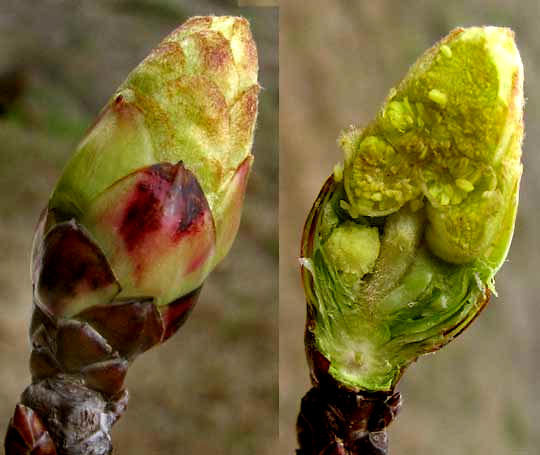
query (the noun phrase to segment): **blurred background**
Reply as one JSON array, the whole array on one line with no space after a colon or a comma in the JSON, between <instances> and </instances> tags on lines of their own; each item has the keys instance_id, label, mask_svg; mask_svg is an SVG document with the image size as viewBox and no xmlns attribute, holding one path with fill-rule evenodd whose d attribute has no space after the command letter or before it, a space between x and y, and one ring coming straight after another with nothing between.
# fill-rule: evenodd
<instances>
[{"instance_id":1,"label":"blurred background","mask_svg":"<svg viewBox=\"0 0 540 455\"><path fill-rule=\"evenodd\" d=\"M82 1L40 0L4 0L0 2L0 431L2 440L19 395L29 383L27 329L31 310L30 251L33 229L62 168L87 127L126 75L162 38L192 15L219 14L243 15L249 19L259 52L261 93L258 125L253 153L256 157L248 188L240 233L228 257L212 274L205 285L199 303L182 329L169 342L139 357L129 371L127 383L131 396L128 412L112 430L117 454L276 454L277 416L277 264L278 78L277 53L278 17L276 8L237 8L235 1L144 0Z\"/></svg>"},{"instance_id":2,"label":"blurred background","mask_svg":"<svg viewBox=\"0 0 540 455\"><path fill-rule=\"evenodd\" d=\"M365 124L373 117L391 87L396 84L419 55L454 27L486 24L508 26L514 30L525 67L526 95L526 136L523 148L525 169L521 189L521 201L514 240L507 263L497 276L498 296L468 330L439 353L422 359L410 367L398 387L404 398L403 412L390 428L391 453L397 455L480 455L537 454L540 446L540 399L537 392L540 379L540 308L538 304L540 263L538 202L540 195L540 161L536 155L540 142L539 118L540 42L538 35L540 5L538 1L474 0L446 2L421 0L333 1L312 0L308 3L297 1L282 3L280 31L281 154L280 179L280 426L280 454L292 454L296 445L294 427L300 400L309 387L303 344L305 305L299 277L297 258L304 220L321 186L336 162L343 160L335 141L341 129L351 124Z\"/></svg>"},{"instance_id":3,"label":"blurred background","mask_svg":"<svg viewBox=\"0 0 540 455\"><path fill-rule=\"evenodd\" d=\"M335 143L340 130L350 124L365 124L372 118L388 91L405 73L409 65L428 47L456 26L491 24L514 28L525 67L526 93L526 133L523 159L525 166L515 237L507 263L497 277L498 296L466 332L443 350L412 365L398 386L405 399L402 413L390 430L392 453L397 455L450 454L533 454L538 453L540 408L537 386L540 382L540 309L538 305L540 257L536 200L540 195L540 161L533 155L540 142L539 112L540 42L535 36L540 10L537 1L475 0L449 2L421 0L335 1L290 1L280 7L281 158L280 181L279 439L276 443L278 394L277 311L278 294L277 179L278 70L277 51L278 17L277 8L237 8L234 1L145 0L45 1L5 0L0 3L0 309L0 431L2 437L20 393L29 382L27 329L31 306L31 287L28 270L32 233L39 214L65 162L90 122L128 72L168 33L192 14L242 14L250 20L259 51L261 92L259 119L254 148L256 159L247 194L241 230L232 251L207 282L198 305L182 329L164 345L141 356L130 369L127 382L131 393L130 407L113 432L118 454L292 454L296 444L294 427L301 397L310 388L303 347L305 305L299 277L297 258L303 222L322 183L342 156Z\"/></svg>"}]
</instances>

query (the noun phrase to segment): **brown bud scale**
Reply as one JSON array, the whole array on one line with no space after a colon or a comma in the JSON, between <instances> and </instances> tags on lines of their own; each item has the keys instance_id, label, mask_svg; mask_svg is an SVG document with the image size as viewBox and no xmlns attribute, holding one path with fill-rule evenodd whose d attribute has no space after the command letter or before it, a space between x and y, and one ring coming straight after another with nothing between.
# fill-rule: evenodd
<instances>
[{"instance_id":1,"label":"brown bud scale","mask_svg":"<svg viewBox=\"0 0 540 455\"><path fill-rule=\"evenodd\" d=\"M324 387L314 386L302 399L301 408L297 423L298 440L300 448L296 455L388 455L388 440L386 430L387 426L394 420L401 406L401 396L399 392L362 393L336 387Z\"/></svg>"},{"instance_id":2,"label":"brown bud scale","mask_svg":"<svg viewBox=\"0 0 540 455\"><path fill-rule=\"evenodd\" d=\"M164 341L174 334L185 320L196 302L200 292L199 288L187 295L158 310L152 299L145 298L115 301L90 307L68 319L55 316L35 298L30 334L33 349L30 360L30 366L33 382L22 394L21 403L17 405L6 435L5 444L6 455L106 455L112 453L111 428L127 408L128 394L124 387L124 382L130 362L139 354Z\"/></svg>"}]
</instances>

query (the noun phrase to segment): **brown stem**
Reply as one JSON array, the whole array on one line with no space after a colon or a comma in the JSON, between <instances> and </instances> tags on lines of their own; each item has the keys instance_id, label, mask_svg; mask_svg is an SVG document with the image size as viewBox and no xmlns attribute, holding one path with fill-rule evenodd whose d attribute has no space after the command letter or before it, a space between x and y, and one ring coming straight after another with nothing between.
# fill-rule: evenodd
<instances>
[{"instance_id":1,"label":"brown stem","mask_svg":"<svg viewBox=\"0 0 540 455\"><path fill-rule=\"evenodd\" d=\"M118 300L102 305L95 305L69 318L56 317L40 304L35 303L30 329L31 348L30 367L33 382L23 393L8 427L5 442L5 455L107 455L112 453L111 429L113 425L123 414L127 406L128 394L123 385L129 365L139 354L165 341L174 334L186 319L198 298L200 288L158 310L151 299Z\"/></svg>"},{"instance_id":2,"label":"brown stem","mask_svg":"<svg viewBox=\"0 0 540 455\"><path fill-rule=\"evenodd\" d=\"M58 375L37 382L26 388L21 397L21 404L17 405L6 436L6 455L30 454L35 455L109 455L112 451L112 443L111 432L112 426L121 416L127 407L128 395L125 390L116 397L108 397L85 386L79 377L65 375Z\"/></svg>"},{"instance_id":3,"label":"brown stem","mask_svg":"<svg viewBox=\"0 0 540 455\"><path fill-rule=\"evenodd\" d=\"M386 428L396 416L401 406L401 396L399 392L363 393L326 385L316 385L303 397L297 423L298 442L300 447L296 455L388 455L388 441Z\"/></svg>"}]
</instances>

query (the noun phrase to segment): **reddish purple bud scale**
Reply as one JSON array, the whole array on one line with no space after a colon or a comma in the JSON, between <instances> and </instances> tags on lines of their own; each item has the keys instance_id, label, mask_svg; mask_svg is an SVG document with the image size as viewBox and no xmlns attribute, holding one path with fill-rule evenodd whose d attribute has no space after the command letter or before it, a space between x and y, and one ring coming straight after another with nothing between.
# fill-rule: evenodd
<instances>
[{"instance_id":1,"label":"reddish purple bud scale","mask_svg":"<svg viewBox=\"0 0 540 455\"><path fill-rule=\"evenodd\" d=\"M17 404L14 415L9 425L6 437L5 455L19 455L23 454L34 455L57 455L55 446L49 434L46 430L38 415L30 408L21 404Z\"/></svg>"},{"instance_id":2,"label":"reddish purple bud scale","mask_svg":"<svg viewBox=\"0 0 540 455\"><path fill-rule=\"evenodd\" d=\"M124 382L129 364L125 359L115 359L91 365L82 370L87 386L95 390L97 390L108 396L113 396L119 394L123 389Z\"/></svg>"},{"instance_id":3,"label":"reddish purple bud scale","mask_svg":"<svg viewBox=\"0 0 540 455\"><path fill-rule=\"evenodd\" d=\"M184 168L182 164L172 165L168 163L162 163L148 168L139 174L137 183L126 205L125 211L119 227L119 231L129 252L138 249L144 250L145 242L149 237L161 228L173 227L171 241L179 241L184 235L192 233L201 227L205 211L209 209L201 188L193 174Z\"/></svg>"},{"instance_id":4,"label":"reddish purple bud scale","mask_svg":"<svg viewBox=\"0 0 540 455\"><path fill-rule=\"evenodd\" d=\"M186 320L197 301L202 287L201 287L187 295L176 300L165 307L162 311L162 317L164 325L164 329L162 343L172 336Z\"/></svg>"},{"instance_id":5,"label":"reddish purple bud scale","mask_svg":"<svg viewBox=\"0 0 540 455\"><path fill-rule=\"evenodd\" d=\"M95 201L91 210L81 222L89 227L92 234L105 253L115 275L122 286L121 296L127 298L145 296L155 297L158 305L166 304L200 286L210 267L216 244L216 236L213 217L202 189L194 175L181 162L177 164L161 163L138 170L116 183Z\"/></svg>"},{"instance_id":6,"label":"reddish purple bud scale","mask_svg":"<svg viewBox=\"0 0 540 455\"><path fill-rule=\"evenodd\" d=\"M75 320L60 320L59 327L56 337L56 357L66 372L72 373L80 371L83 366L101 361L107 359L112 353L112 348L103 337L93 328L89 324L80 322Z\"/></svg>"},{"instance_id":7,"label":"reddish purple bud scale","mask_svg":"<svg viewBox=\"0 0 540 455\"><path fill-rule=\"evenodd\" d=\"M100 301L112 299L120 290L118 285L105 257L99 248L88 236L80 226L73 221L58 224L44 236L43 243L34 261L36 263L34 281L36 285L38 299L53 315L71 314L77 310L77 302L80 298L85 301Z\"/></svg>"},{"instance_id":8,"label":"reddish purple bud scale","mask_svg":"<svg viewBox=\"0 0 540 455\"><path fill-rule=\"evenodd\" d=\"M30 334L33 347L30 364L33 380L38 381L64 374L75 374L83 377L85 385L110 397L118 396L122 392L129 362L139 354L164 341L171 337L185 321L197 301L201 288L198 289L162 308L161 315L151 299L120 301L91 307L78 314L72 319L58 319L47 314L39 306L35 305Z\"/></svg>"},{"instance_id":9,"label":"reddish purple bud scale","mask_svg":"<svg viewBox=\"0 0 540 455\"><path fill-rule=\"evenodd\" d=\"M127 206L119 231L122 236L128 251L131 252L138 246L140 247L145 236L157 230L161 227L161 212L159 209L159 200L154 193L159 188L155 185L152 192L152 187L143 182L141 182L136 185L132 202Z\"/></svg>"},{"instance_id":10,"label":"reddish purple bud scale","mask_svg":"<svg viewBox=\"0 0 540 455\"><path fill-rule=\"evenodd\" d=\"M30 370L33 380L39 380L50 377L62 372L62 371L55 358L49 348L33 348L30 358Z\"/></svg>"},{"instance_id":11,"label":"reddish purple bud scale","mask_svg":"<svg viewBox=\"0 0 540 455\"><path fill-rule=\"evenodd\" d=\"M84 311L76 316L80 320L85 321L98 331L121 356L130 359L159 343L162 339L163 325L159 313L151 299L120 302L107 305L98 305Z\"/></svg>"}]
</instances>

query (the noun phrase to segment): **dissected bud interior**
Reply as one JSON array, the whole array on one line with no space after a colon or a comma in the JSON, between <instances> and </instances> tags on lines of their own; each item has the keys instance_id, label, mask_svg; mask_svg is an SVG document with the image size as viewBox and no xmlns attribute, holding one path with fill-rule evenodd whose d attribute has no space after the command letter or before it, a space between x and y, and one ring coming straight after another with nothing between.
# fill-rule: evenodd
<instances>
[{"instance_id":1,"label":"dissected bud interior","mask_svg":"<svg viewBox=\"0 0 540 455\"><path fill-rule=\"evenodd\" d=\"M523 92L523 71L520 57L510 30L496 26L455 30L423 55L412 67L407 75L390 94L376 118L364 129L351 128L341 136L340 142L345 154L344 173L331 178L321 193L307 221L303 244L304 284L313 290L307 294L316 321L307 328L313 332L317 350L330 362L329 371L338 380L349 386L370 390L389 390L394 386L404 368L420 354L438 349L464 329L484 306L496 272L506 257L513 231L521 170L521 156Z\"/></svg>"}]
</instances>

